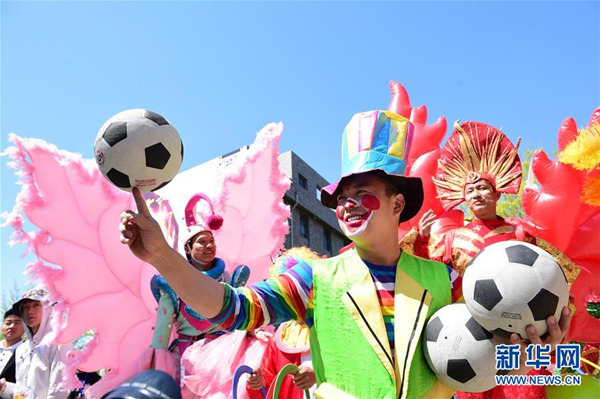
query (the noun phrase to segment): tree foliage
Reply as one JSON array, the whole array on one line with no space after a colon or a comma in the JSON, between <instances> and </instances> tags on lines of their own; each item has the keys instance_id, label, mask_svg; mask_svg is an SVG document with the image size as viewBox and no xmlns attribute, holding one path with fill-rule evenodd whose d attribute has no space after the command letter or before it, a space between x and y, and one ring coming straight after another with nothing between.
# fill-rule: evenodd
<instances>
[{"instance_id":1,"label":"tree foliage","mask_svg":"<svg viewBox=\"0 0 600 399\"><path fill-rule=\"evenodd\" d=\"M497 214L503 218L512 217L522 219L526 216L522 207L521 195L526 184L530 168L531 161L534 151L532 150L526 150L521 162L522 162L523 175L519 191L517 194L503 194L497 205Z\"/></svg>"},{"instance_id":2,"label":"tree foliage","mask_svg":"<svg viewBox=\"0 0 600 399\"><path fill-rule=\"evenodd\" d=\"M21 299L23 295L28 289L28 284L24 287L19 286L15 280L11 288L7 291L2 293L0 308L0 314L4 315L5 312L11 308L13 304Z\"/></svg>"}]
</instances>

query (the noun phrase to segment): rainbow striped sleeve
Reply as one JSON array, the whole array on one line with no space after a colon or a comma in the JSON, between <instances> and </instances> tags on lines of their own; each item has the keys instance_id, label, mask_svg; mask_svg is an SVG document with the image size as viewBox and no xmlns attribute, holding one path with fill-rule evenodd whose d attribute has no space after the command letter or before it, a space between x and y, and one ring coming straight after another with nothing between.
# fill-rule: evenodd
<instances>
[{"instance_id":1,"label":"rainbow striped sleeve","mask_svg":"<svg viewBox=\"0 0 600 399\"><path fill-rule=\"evenodd\" d=\"M229 331L238 330L251 330L264 325L273 325L292 320L303 321L312 327L312 309L306 309L311 303L313 276L311 266L303 261L279 276L245 287L235 288L223 283L225 289L224 304L220 313L213 318L208 319L212 324L217 324L222 328Z\"/></svg>"}]
</instances>

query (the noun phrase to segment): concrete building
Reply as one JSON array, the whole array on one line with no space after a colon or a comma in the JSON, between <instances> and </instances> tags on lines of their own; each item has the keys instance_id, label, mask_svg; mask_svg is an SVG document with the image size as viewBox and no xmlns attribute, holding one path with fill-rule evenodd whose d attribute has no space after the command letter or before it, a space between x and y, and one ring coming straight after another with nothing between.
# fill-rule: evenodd
<instances>
[{"instance_id":1,"label":"concrete building","mask_svg":"<svg viewBox=\"0 0 600 399\"><path fill-rule=\"evenodd\" d=\"M290 232L286 237L285 248L301 246L309 247L320 255L334 256L338 254L339 250L350 242L343 234L338 224L334 211L322 205L320 201L320 189L329 183L297 155L292 150L279 155L280 168L291 178L291 186L284 196L284 202L289 205L292 212L289 220Z\"/></svg>"}]
</instances>

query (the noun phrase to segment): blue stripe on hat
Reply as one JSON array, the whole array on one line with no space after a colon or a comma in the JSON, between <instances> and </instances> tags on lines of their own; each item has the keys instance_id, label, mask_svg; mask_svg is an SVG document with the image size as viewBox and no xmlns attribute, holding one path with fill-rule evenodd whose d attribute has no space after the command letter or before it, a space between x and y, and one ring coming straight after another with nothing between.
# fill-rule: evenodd
<instances>
[{"instance_id":1,"label":"blue stripe on hat","mask_svg":"<svg viewBox=\"0 0 600 399\"><path fill-rule=\"evenodd\" d=\"M342 151L342 164L346 162L348 158L348 148L347 135L345 129L343 134L342 141L342 147L341 145Z\"/></svg>"},{"instance_id":2,"label":"blue stripe on hat","mask_svg":"<svg viewBox=\"0 0 600 399\"><path fill-rule=\"evenodd\" d=\"M390 130L391 120L386 118L383 125L380 129L376 129L376 134L375 132L376 137L373 137L372 150L383 153L387 153ZM379 118L378 125L383 119L384 118Z\"/></svg>"},{"instance_id":3,"label":"blue stripe on hat","mask_svg":"<svg viewBox=\"0 0 600 399\"><path fill-rule=\"evenodd\" d=\"M358 154L343 164L342 169L342 176L347 176L352 174L361 173L374 170L382 170L388 174L395 175L404 175L406 168L406 162L398 158L377 152L371 151L363 151Z\"/></svg>"}]
</instances>

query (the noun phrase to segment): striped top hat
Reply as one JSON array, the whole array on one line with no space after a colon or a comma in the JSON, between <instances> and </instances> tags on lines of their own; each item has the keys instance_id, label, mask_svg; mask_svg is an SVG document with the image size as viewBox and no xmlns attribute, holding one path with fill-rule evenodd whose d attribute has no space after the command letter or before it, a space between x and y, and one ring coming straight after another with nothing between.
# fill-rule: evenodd
<instances>
[{"instance_id":1,"label":"striped top hat","mask_svg":"<svg viewBox=\"0 0 600 399\"><path fill-rule=\"evenodd\" d=\"M418 213L423 203L423 190L421 178L405 176L406 167L414 132L414 125L407 119L390 111L369 111L355 114L344 130L342 141L342 176L340 180L323 188L321 194L321 203L331 208L335 208L337 204L337 190L343 179L352 175L369 172L375 172L393 184L405 197L405 206L400 218L400 222L407 221Z\"/></svg>"}]
</instances>

